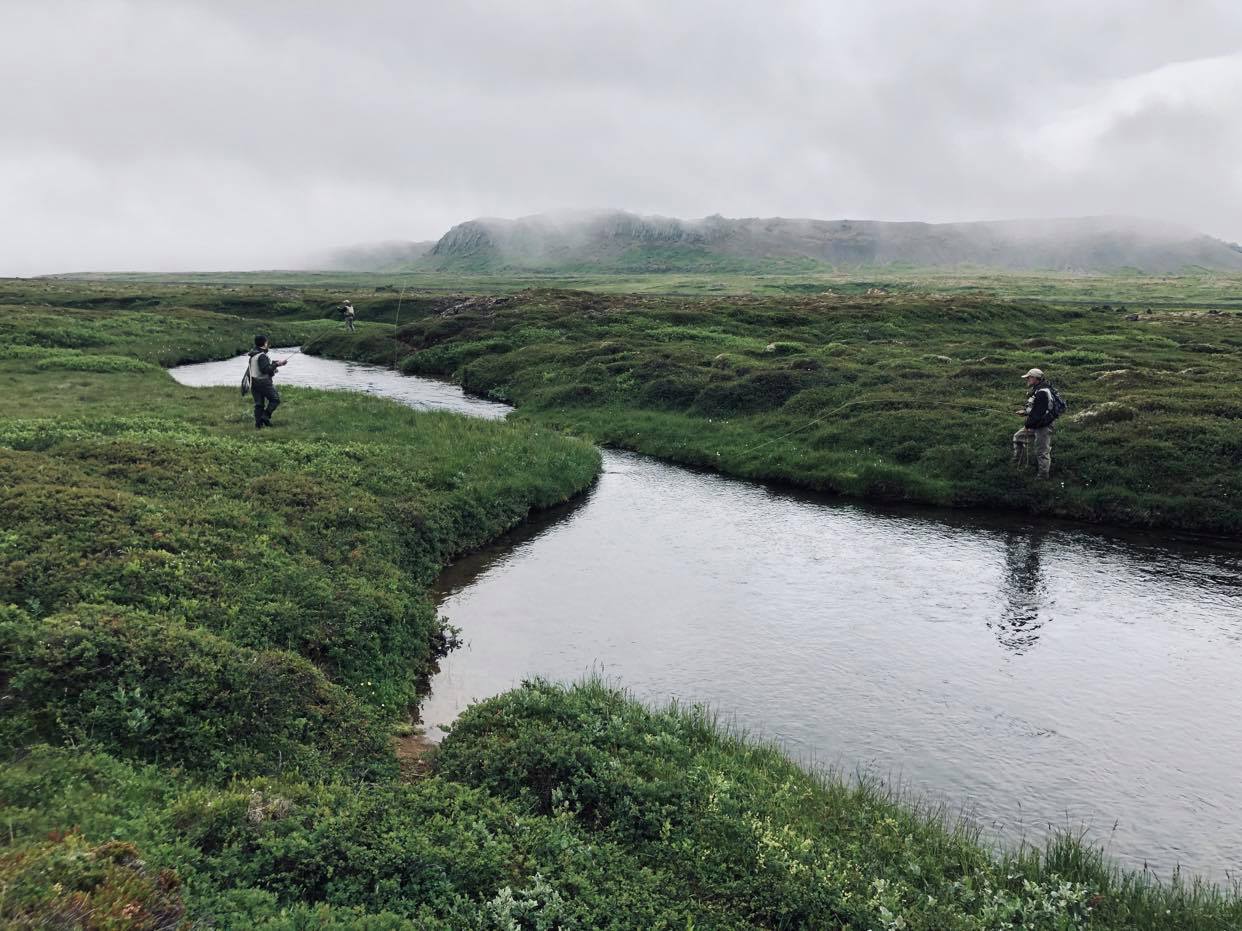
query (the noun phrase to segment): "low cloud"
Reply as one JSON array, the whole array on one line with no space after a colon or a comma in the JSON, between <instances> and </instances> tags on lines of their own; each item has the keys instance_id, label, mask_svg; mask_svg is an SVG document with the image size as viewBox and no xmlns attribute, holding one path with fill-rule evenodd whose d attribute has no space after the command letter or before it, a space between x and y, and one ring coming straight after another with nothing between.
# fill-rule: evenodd
<instances>
[{"instance_id":1,"label":"low cloud","mask_svg":"<svg viewBox=\"0 0 1242 931\"><path fill-rule=\"evenodd\" d=\"M1161 217L1230 239L1242 239L1242 109L1242 12L1235 3L1135 4L1128 3L1004 5L968 0L950 10L929 2L743 4L718 2L589 4L569 0L444 4L373 0L345 3L154 0L8 0L0 10L0 199L0 275L85 269L197 269L287 267L324 248L361 241L434 238L460 219L599 205L688 217L711 214L954 220L1116 213Z\"/></svg>"}]
</instances>

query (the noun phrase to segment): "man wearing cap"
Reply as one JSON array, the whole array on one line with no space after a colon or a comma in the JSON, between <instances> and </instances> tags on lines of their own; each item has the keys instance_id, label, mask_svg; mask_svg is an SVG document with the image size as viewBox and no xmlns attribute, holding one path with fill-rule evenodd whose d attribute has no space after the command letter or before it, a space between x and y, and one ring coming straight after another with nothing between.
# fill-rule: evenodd
<instances>
[{"instance_id":1,"label":"man wearing cap","mask_svg":"<svg viewBox=\"0 0 1242 931\"><path fill-rule=\"evenodd\" d=\"M1023 408L1014 413L1025 418L1024 427L1013 434L1013 463L1021 465L1029 461L1033 449L1038 468L1038 478L1048 479L1051 463L1051 446L1054 418L1051 384L1046 380L1043 371L1033 367L1023 377L1029 389L1028 395Z\"/></svg>"},{"instance_id":2,"label":"man wearing cap","mask_svg":"<svg viewBox=\"0 0 1242 931\"><path fill-rule=\"evenodd\" d=\"M355 331L355 311L351 301L346 299L343 306L343 312L345 324L350 332Z\"/></svg>"}]
</instances>

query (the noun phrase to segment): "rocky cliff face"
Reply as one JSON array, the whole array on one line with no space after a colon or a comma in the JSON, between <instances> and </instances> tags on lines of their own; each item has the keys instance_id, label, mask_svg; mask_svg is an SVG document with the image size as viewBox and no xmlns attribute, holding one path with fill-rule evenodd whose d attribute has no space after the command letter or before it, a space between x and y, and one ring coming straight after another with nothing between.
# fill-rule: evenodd
<instances>
[{"instance_id":1,"label":"rocky cliff face","mask_svg":"<svg viewBox=\"0 0 1242 931\"><path fill-rule=\"evenodd\" d=\"M461 256L494 249L496 244L489 230L489 225L496 221L474 220L456 225L437 241L430 251L431 256Z\"/></svg>"},{"instance_id":2,"label":"rocky cliff face","mask_svg":"<svg viewBox=\"0 0 1242 931\"><path fill-rule=\"evenodd\" d=\"M832 266L869 266L899 263L924 267L964 266L1075 271L1111 271L1130 268L1153 274L1177 272L1192 266L1221 271L1242 271L1242 252L1234 245L1168 224L1124 218L1095 218L943 224L768 218L727 219L718 215L696 220L640 216L620 211L536 215L515 220L479 219L457 225L438 241L426 260L437 267L539 268L554 269L568 265L595 267L604 270L621 265L632 269L636 258L656 256L670 270L719 262L722 267L738 261L801 260Z\"/></svg>"}]
</instances>

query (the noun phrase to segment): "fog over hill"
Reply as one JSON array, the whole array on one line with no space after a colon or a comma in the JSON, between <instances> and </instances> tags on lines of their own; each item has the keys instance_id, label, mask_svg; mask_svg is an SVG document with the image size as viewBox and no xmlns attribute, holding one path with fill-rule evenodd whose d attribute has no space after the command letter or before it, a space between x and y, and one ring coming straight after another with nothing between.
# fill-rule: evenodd
<instances>
[{"instance_id":1,"label":"fog over hill","mask_svg":"<svg viewBox=\"0 0 1242 931\"><path fill-rule=\"evenodd\" d=\"M936 224L842 219L726 218L718 215L689 220L632 214L618 209L540 214L514 219L482 218L455 225L428 251L424 243L388 244L379 249L358 248L339 253L336 267L390 269L406 262L424 269L493 272L508 270L683 271L751 271L884 266L894 264L922 267L979 267L1003 269L1108 272L1130 269L1150 274L1176 273L1188 269L1242 272L1242 247L1168 223L1127 217L1096 217Z\"/></svg>"},{"instance_id":2,"label":"fog over hill","mask_svg":"<svg viewBox=\"0 0 1242 931\"><path fill-rule=\"evenodd\" d=\"M389 271L402 269L421 258L435 247L436 240L419 242L403 241L390 241L360 244L335 250L313 260L315 267L327 270L358 271Z\"/></svg>"}]
</instances>

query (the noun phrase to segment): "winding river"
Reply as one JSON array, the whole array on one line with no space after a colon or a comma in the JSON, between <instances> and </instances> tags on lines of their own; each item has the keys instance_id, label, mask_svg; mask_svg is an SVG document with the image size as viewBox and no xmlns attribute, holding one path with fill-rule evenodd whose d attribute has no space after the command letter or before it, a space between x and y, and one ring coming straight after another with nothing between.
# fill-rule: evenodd
<instances>
[{"instance_id":1,"label":"winding river","mask_svg":"<svg viewBox=\"0 0 1242 931\"><path fill-rule=\"evenodd\" d=\"M588 496L538 519L444 571L438 591L442 613L462 631L466 645L445 660L422 712L429 725L448 724L463 707L536 675L567 681L595 671L646 700L705 701L740 728L780 742L795 759L870 776L970 814L996 838L1039 840L1050 826L1084 830L1122 863L1168 876L1175 866L1218 882L1242 877L1242 552L1001 515L980 518L942 511L884 509L698 473L628 453L604 451L604 474ZM463 395L456 387L371 366L300 356L281 373L281 383L370 392L420 408L444 408L475 416L502 417L509 408ZM176 368L171 374L186 385L237 385L244 364L231 360ZM277 416L296 419L296 401Z\"/></svg>"}]
</instances>

